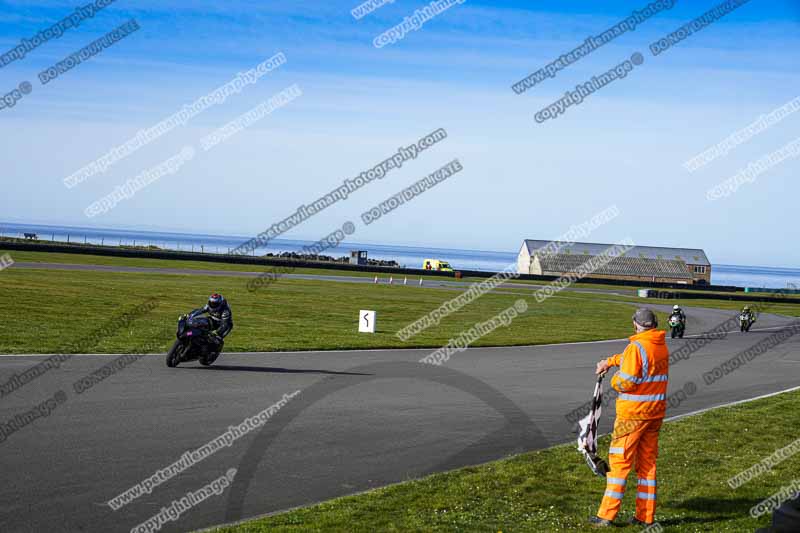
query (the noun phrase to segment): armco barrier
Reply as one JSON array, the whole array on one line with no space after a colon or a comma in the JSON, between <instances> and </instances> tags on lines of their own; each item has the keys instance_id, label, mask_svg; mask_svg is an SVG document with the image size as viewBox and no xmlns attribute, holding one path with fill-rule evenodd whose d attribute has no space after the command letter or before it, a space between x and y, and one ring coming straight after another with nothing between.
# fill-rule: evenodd
<instances>
[{"instance_id":1,"label":"armco barrier","mask_svg":"<svg viewBox=\"0 0 800 533\"><path fill-rule=\"evenodd\" d=\"M82 244L6 241L0 240L0 251L6 250L31 251L140 258L200 261L207 262L237 264L247 264L259 266L291 266L297 268L312 268L376 273L435 276L445 278L454 278L454 272L441 272L429 270L365 265L352 265L348 263L312 261L195 252L164 250L151 250ZM659 283L611 279L585 278L579 281L584 284L598 284L637 288L680 289L686 290L687 285L683 284ZM737 292L743 291L743 287L714 285L691 285L691 291ZM497 273L492 272L464 270L460 270L463 277L489 278ZM555 276L541 276L522 274L518 279L522 280L548 282L559 279ZM691 293L680 293L687 294L686 298L697 298L720 299L711 294L691 295ZM734 299L765 301L759 296L742 296Z\"/></svg>"}]
</instances>

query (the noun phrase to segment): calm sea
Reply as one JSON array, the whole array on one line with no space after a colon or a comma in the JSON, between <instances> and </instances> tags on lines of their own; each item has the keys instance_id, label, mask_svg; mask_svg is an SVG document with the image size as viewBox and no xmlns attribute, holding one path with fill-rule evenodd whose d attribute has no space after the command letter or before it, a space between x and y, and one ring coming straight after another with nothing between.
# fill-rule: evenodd
<instances>
[{"instance_id":1,"label":"calm sea","mask_svg":"<svg viewBox=\"0 0 800 533\"><path fill-rule=\"evenodd\" d=\"M122 230L24 224L0 223L0 236L22 237L25 232L37 233L39 239L111 245L153 245L168 249L224 253L249 239L249 237ZM456 269L477 270L497 272L516 262L517 250L505 252L350 243L341 246L327 250L324 254L336 257L346 255L353 249L367 250L370 258L396 261L402 266L420 268L425 257L446 260ZM800 288L800 269L713 264L712 284L773 288ZM255 251L255 255L286 252L299 252L304 245L309 245L310 241L275 239L268 246Z\"/></svg>"}]
</instances>

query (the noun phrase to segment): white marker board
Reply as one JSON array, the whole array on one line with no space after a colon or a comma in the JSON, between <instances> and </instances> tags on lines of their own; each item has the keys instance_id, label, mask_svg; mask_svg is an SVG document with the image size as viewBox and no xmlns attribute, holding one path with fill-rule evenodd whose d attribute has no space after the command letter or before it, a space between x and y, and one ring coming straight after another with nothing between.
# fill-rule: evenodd
<instances>
[{"instance_id":1,"label":"white marker board","mask_svg":"<svg viewBox=\"0 0 800 533\"><path fill-rule=\"evenodd\" d=\"M358 332L375 333L376 321L376 312L372 310L359 310L359 327Z\"/></svg>"}]
</instances>

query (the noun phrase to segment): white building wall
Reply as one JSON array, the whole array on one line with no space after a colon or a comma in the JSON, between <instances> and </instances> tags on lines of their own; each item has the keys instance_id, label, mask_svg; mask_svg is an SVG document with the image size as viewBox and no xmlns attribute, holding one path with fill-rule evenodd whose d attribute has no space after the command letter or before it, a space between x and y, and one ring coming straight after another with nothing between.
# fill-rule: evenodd
<instances>
[{"instance_id":1,"label":"white building wall","mask_svg":"<svg viewBox=\"0 0 800 533\"><path fill-rule=\"evenodd\" d=\"M527 247L523 241L523 244L518 255L517 264L517 273L522 274L529 274L530 266L530 256L528 252Z\"/></svg>"},{"instance_id":2,"label":"white building wall","mask_svg":"<svg viewBox=\"0 0 800 533\"><path fill-rule=\"evenodd\" d=\"M530 263L529 273L535 275L543 275L543 272L540 260L538 255L534 255L534 256Z\"/></svg>"}]
</instances>

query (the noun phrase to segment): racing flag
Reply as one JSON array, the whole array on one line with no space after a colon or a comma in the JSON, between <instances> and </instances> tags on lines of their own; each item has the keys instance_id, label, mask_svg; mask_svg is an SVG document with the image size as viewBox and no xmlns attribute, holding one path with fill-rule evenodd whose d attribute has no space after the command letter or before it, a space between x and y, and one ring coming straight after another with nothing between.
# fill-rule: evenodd
<instances>
[{"instance_id":1,"label":"racing flag","mask_svg":"<svg viewBox=\"0 0 800 533\"><path fill-rule=\"evenodd\" d=\"M597 475L601 477L605 477L609 470L608 464L602 459L597 456L597 437L598 425L601 414L602 396L602 382L604 374L600 374L596 383L590 411L585 417L579 420L578 449L583 455L590 469Z\"/></svg>"}]
</instances>

